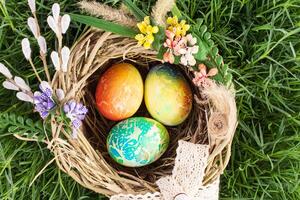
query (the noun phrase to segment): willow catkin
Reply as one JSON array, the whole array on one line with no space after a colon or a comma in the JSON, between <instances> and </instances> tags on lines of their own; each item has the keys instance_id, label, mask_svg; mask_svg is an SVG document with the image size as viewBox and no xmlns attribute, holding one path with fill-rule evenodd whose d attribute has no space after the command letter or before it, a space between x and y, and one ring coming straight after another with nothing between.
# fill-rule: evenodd
<instances>
[{"instance_id":1,"label":"willow catkin","mask_svg":"<svg viewBox=\"0 0 300 200\"><path fill-rule=\"evenodd\" d=\"M137 21L132 17L125 13L121 10L115 9L111 7L104 4L99 3L95 1L82 1L78 3L80 8L86 12L90 14L95 16L102 17L106 20L114 22L127 26L131 27L135 27L137 23Z\"/></svg>"},{"instance_id":2,"label":"willow catkin","mask_svg":"<svg viewBox=\"0 0 300 200\"><path fill-rule=\"evenodd\" d=\"M171 11L175 4L175 0L157 0L156 4L155 5L152 10L152 16L154 20L157 24L161 26L165 26L167 24L165 24L167 13Z\"/></svg>"}]
</instances>

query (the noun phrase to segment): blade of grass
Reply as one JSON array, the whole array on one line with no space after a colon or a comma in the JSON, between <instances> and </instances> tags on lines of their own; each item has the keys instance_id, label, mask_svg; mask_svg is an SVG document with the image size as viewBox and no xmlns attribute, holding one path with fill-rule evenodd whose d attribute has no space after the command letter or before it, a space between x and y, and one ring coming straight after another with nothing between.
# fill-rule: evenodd
<instances>
[{"instance_id":1,"label":"blade of grass","mask_svg":"<svg viewBox=\"0 0 300 200\"><path fill-rule=\"evenodd\" d=\"M140 9L130 0L124 0L123 2L126 7L127 5L127 7L130 11L137 19L139 21L143 21L144 17L148 15L146 14Z\"/></svg>"},{"instance_id":2,"label":"blade of grass","mask_svg":"<svg viewBox=\"0 0 300 200\"><path fill-rule=\"evenodd\" d=\"M122 36L134 38L135 35L139 33L138 32L128 27L120 25L116 23L111 22L101 19L90 16L81 15L77 14L70 14L70 15L72 19L73 20L83 24L97 28L98 28L105 31L114 33Z\"/></svg>"}]
</instances>

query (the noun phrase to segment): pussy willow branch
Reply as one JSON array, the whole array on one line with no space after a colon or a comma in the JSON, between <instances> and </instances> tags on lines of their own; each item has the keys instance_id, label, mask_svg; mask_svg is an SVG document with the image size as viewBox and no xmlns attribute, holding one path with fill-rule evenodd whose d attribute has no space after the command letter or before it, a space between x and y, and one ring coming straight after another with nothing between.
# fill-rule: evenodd
<instances>
[{"instance_id":1,"label":"pussy willow branch","mask_svg":"<svg viewBox=\"0 0 300 200\"><path fill-rule=\"evenodd\" d=\"M51 80L51 79L48 67L46 56L46 54L41 51L40 52L40 59L42 60L44 69L47 79L50 84ZM37 19L36 13L33 13L33 16L35 20L37 29L37 35L38 37L41 36L40 27L38 21L38 17Z\"/></svg>"}]
</instances>

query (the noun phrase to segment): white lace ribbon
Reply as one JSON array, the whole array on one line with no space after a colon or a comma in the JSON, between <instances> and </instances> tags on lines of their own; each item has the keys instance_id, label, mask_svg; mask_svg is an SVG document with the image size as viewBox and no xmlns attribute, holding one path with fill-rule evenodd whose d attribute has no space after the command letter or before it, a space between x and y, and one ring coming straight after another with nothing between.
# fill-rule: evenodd
<instances>
[{"instance_id":1,"label":"white lace ribbon","mask_svg":"<svg viewBox=\"0 0 300 200\"><path fill-rule=\"evenodd\" d=\"M195 144L188 142L183 141L179 141L179 145L177 149L177 155L175 161L175 165L171 176L162 177L156 182L161 192L152 193L148 193L143 195L125 195L121 194L110 197L113 200L180 200L217 200L219 192L219 178L214 182L206 186L202 185L203 178L205 174L205 169L207 165L207 161L209 154L209 145Z\"/></svg>"}]
</instances>

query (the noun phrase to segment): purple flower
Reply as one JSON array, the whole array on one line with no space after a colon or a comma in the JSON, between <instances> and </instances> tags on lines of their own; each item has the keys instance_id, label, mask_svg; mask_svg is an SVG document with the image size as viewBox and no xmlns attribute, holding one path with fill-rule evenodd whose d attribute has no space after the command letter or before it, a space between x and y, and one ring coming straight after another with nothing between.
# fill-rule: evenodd
<instances>
[{"instance_id":1,"label":"purple flower","mask_svg":"<svg viewBox=\"0 0 300 200\"><path fill-rule=\"evenodd\" d=\"M39 112L40 116L44 119L49 115L49 111L53 109L56 105L52 97L53 92L50 85L46 81L42 81L40 85L39 84L40 91L36 91L34 94L34 98L35 110Z\"/></svg>"},{"instance_id":2,"label":"purple flower","mask_svg":"<svg viewBox=\"0 0 300 200\"><path fill-rule=\"evenodd\" d=\"M64 112L65 112L67 117L71 120L72 126L73 131L72 136L74 139L77 138L77 131L80 127L82 125L82 121L83 121L88 111L88 110L82 103L78 103L74 100L71 100L64 104Z\"/></svg>"}]
</instances>

